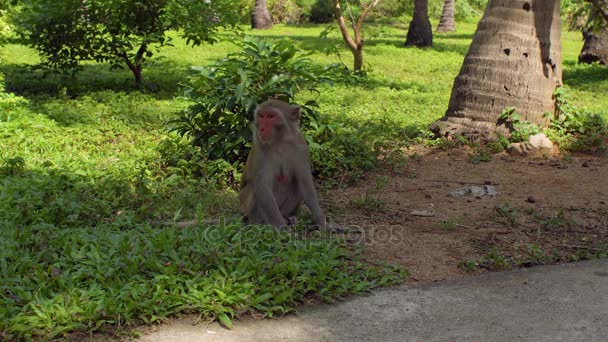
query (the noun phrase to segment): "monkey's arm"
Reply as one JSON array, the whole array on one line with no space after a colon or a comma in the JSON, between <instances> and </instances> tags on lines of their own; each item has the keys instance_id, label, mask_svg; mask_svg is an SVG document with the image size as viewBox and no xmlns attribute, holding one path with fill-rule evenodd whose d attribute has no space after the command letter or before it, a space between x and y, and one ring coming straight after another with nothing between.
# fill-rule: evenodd
<instances>
[{"instance_id":1,"label":"monkey's arm","mask_svg":"<svg viewBox=\"0 0 608 342\"><path fill-rule=\"evenodd\" d=\"M321 229L326 229L326 218L320 206L312 175L310 168L305 167L298 170L296 174L298 186L298 191L304 203L311 211L313 223Z\"/></svg>"}]
</instances>

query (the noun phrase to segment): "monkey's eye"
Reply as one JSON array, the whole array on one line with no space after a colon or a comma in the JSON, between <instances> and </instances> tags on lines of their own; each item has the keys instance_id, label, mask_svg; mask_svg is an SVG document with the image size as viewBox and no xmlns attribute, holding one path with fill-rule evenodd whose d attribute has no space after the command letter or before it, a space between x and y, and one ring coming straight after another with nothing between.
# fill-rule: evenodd
<instances>
[{"instance_id":1,"label":"monkey's eye","mask_svg":"<svg viewBox=\"0 0 608 342\"><path fill-rule=\"evenodd\" d=\"M258 114L260 119L273 121L277 118L277 114L273 112L261 112Z\"/></svg>"}]
</instances>

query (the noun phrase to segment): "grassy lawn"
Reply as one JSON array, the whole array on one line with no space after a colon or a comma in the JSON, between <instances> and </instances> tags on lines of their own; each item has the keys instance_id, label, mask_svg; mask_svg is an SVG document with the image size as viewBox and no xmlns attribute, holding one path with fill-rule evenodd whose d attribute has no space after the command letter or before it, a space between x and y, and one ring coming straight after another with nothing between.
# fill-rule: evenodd
<instances>
[{"instance_id":1,"label":"grassy lawn","mask_svg":"<svg viewBox=\"0 0 608 342\"><path fill-rule=\"evenodd\" d=\"M349 293L361 293L380 285L392 285L403 279L403 273L392 268L366 265L337 241L320 236L298 239L264 229L254 234L235 223L220 227L203 225L185 229L158 227L158 223L195 217L210 218L235 215L237 202L234 190L224 188L208 175L193 173L190 161L179 159L181 145L164 130L163 123L189 104L179 95L193 65L206 65L237 49L228 40L212 46L189 47L174 33L174 47L164 47L144 69L144 90L133 90L133 76L126 70L109 70L109 66L86 62L77 76L50 74L30 68L39 62L36 52L26 47L8 44L0 49L0 72L4 72L7 91L23 96L28 103L0 111L0 318L0 339L37 337L50 338L75 330L89 331L138 322L150 322L183 312L197 312L230 325L230 318L256 310L269 316L286 312L305 299L336 300ZM336 84L322 87L321 94L303 94L297 101L318 100L321 114L339 122L374 123L382 130L396 127L412 137L445 113L453 83L477 24L458 23L456 33L435 35L433 49L402 48L407 28L405 23L369 27L363 58L370 76L363 84ZM563 32L564 84L574 104L608 117L608 69L595 65L577 65L576 60L582 44L580 32ZM318 38L324 26L296 26L276 25L272 30L253 33L274 40L289 39L298 47L311 53L312 61L325 65L342 61L350 67L353 61L336 30L325 39ZM338 45L340 54L325 55L324 51ZM226 40L237 39L226 33Z\"/></svg>"}]
</instances>

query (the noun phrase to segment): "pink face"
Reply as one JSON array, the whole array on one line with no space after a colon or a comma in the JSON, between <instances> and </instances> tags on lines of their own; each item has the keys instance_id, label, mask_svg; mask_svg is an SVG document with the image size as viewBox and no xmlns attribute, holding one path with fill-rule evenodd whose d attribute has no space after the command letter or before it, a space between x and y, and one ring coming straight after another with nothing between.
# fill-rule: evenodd
<instances>
[{"instance_id":1,"label":"pink face","mask_svg":"<svg viewBox=\"0 0 608 342\"><path fill-rule=\"evenodd\" d=\"M258 134L262 141L268 141L272 137L273 129L277 124L279 120L279 117L277 113L271 110L265 110L257 113L258 125Z\"/></svg>"}]
</instances>

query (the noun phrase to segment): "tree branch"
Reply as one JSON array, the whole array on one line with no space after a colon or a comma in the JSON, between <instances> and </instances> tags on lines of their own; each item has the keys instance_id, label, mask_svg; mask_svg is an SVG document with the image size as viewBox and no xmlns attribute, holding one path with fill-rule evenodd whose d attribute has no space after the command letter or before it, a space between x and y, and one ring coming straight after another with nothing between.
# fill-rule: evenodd
<instances>
[{"instance_id":1,"label":"tree branch","mask_svg":"<svg viewBox=\"0 0 608 342\"><path fill-rule=\"evenodd\" d=\"M146 53L148 45L146 42L142 42L139 49L138 50L136 56L136 63L139 64L143 58L143 55Z\"/></svg>"},{"instance_id":2,"label":"tree branch","mask_svg":"<svg viewBox=\"0 0 608 342\"><path fill-rule=\"evenodd\" d=\"M352 13L352 8L349 3L348 0L345 0L347 8L347 11L350 17L350 20L352 28L355 33L355 41L358 41L358 39L355 24L356 21L353 14Z\"/></svg>"},{"instance_id":3,"label":"tree branch","mask_svg":"<svg viewBox=\"0 0 608 342\"><path fill-rule=\"evenodd\" d=\"M363 24L364 20L371 10L378 4L379 0L373 0L364 10L360 16L356 26L355 32L360 32L361 28Z\"/></svg>"},{"instance_id":4,"label":"tree branch","mask_svg":"<svg viewBox=\"0 0 608 342\"><path fill-rule=\"evenodd\" d=\"M352 38L348 32L348 29L345 22L340 5L339 0L335 0L335 14L338 21L339 27L342 35L349 48L353 51L356 51L357 47L357 44Z\"/></svg>"}]
</instances>

